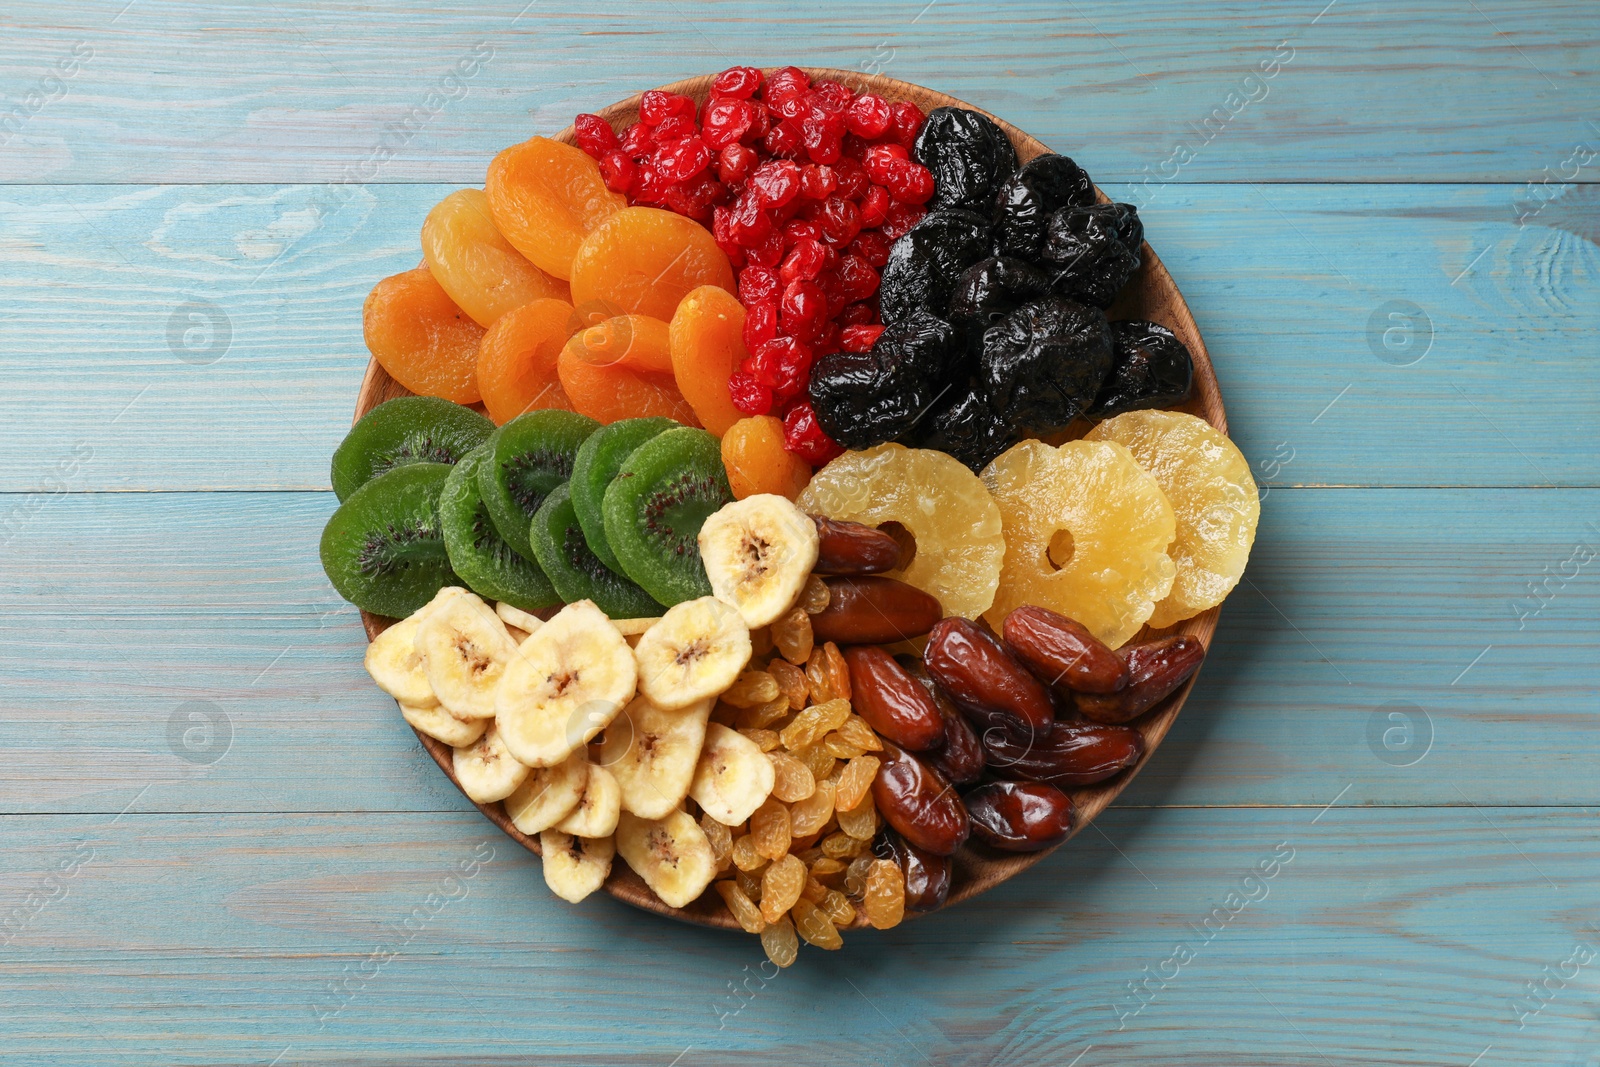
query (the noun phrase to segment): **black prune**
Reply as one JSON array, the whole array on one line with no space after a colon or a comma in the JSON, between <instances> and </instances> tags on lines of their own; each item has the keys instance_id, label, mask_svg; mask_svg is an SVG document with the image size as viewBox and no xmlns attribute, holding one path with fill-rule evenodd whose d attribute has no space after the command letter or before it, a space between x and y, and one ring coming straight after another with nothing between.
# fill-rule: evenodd
<instances>
[{"instance_id":1,"label":"black prune","mask_svg":"<svg viewBox=\"0 0 1600 1067\"><path fill-rule=\"evenodd\" d=\"M1136 206L1117 202L1114 206L1122 210L1122 218L1118 221L1117 231L1119 240L1131 251L1142 258L1141 248L1144 238L1144 228Z\"/></svg>"},{"instance_id":2,"label":"black prune","mask_svg":"<svg viewBox=\"0 0 1600 1067\"><path fill-rule=\"evenodd\" d=\"M878 295L882 320L886 324L896 324L918 308L939 316L944 316L957 277L965 269L988 255L991 241L991 227L985 219L971 212L959 210L931 211L894 243L882 272Z\"/></svg>"},{"instance_id":3,"label":"black prune","mask_svg":"<svg viewBox=\"0 0 1600 1067\"><path fill-rule=\"evenodd\" d=\"M991 408L1009 430L1023 436L1044 437L1067 427L1094 399L1112 364L1112 334L1103 312L1068 298L1055 296L1021 306L985 333L980 361L980 379Z\"/></svg>"},{"instance_id":4,"label":"black prune","mask_svg":"<svg viewBox=\"0 0 1600 1067\"><path fill-rule=\"evenodd\" d=\"M952 456L977 473L993 459L1019 440L1020 436L1006 425L991 408L983 391L969 384L961 389L952 389L919 425L915 443L920 447L942 451Z\"/></svg>"},{"instance_id":5,"label":"black prune","mask_svg":"<svg viewBox=\"0 0 1600 1067\"><path fill-rule=\"evenodd\" d=\"M929 112L913 147L913 157L931 171L935 181L935 192L928 204L929 209L963 208L987 214L993 209L999 191L1017 170L1016 151L1003 130L986 116L974 111L953 107L941 107Z\"/></svg>"},{"instance_id":6,"label":"black prune","mask_svg":"<svg viewBox=\"0 0 1600 1067\"><path fill-rule=\"evenodd\" d=\"M1041 265L1054 266L1053 288L1058 294L1103 308L1107 308L1140 264L1137 244L1131 248L1124 241L1124 233L1132 234L1123 205L1098 204L1087 207L1064 208L1051 215L1047 223ZM1143 227L1134 220L1141 235Z\"/></svg>"},{"instance_id":7,"label":"black prune","mask_svg":"<svg viewBox=\"0 0 1600 1067\"><path fill-rule=\"evenodd\" d=\"M996 249L999 253L1031 260L1039 256L1043 248L1046 222L1053 213L1065 207L1094 205L1096 198L1094 187L1088 175L1070 157L1049 153L1027 161L1002 188L997 199Z\"/></svg>"},{"instance_id":8,"label":"black prune","mask_svg":"<svg viewBox=\"0 0 1600 1067\"><path fill-rule=\"evenodd\" d=\"M1112 323L1113 347L1112 368L1085 416L1099 421L1129 411L1173 406L1184 401L1190 393L1193 371L1192 357L1185 345L1167 327L1151 322L1131 320Z\"/></svg>"},{"instance_id":9,"label":"black prune","mask_svg":"<svg viewBox=\"0 0 1600 1067\"><path fill-rule=\"evenodd\" d=\"M979 334L1020 305L1050 295L1051 279L1048 275L1020 259L1006 256L983 260L969 267L957 278L950 300L948 316L951 322Z\"/></svg>"},{"instance_id":10,"label":"black prune","mask_svg":"<svg viewBox=\"0 0 1600 1067\"><path fill-rule=\"evenodd\" d=\"M813 365L808 392L820 427L835 441L850 449L862 449L899 438L909 433L933 407L948 383L962 351L957 332L950 324L918 308L902 322L885 329L869 353L839 352L822 357Z\"/></svg>"}]
</instances>

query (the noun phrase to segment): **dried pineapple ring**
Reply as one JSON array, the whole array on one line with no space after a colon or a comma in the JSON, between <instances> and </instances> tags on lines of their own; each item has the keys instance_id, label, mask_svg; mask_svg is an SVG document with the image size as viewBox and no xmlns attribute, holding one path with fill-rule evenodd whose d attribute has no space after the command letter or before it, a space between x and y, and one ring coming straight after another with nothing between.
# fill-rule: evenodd
<instances>
[{"instance_id":1,"label":"dried pineapple ring","mask_svg":"<svg viewBox=\"0 0 1600 1067\"><path fill-rule=\"evenodd\" d=\"M1042 606L1074 618L1112 648L1119 647L1137 633L1172 586L1176 569L1167 549L1177 533L1173 509L1155 478L1142 469L1124 446L1108 442L1071 441L1058 448L1028 439L996 458L981 474L1004 519L1005 563L998 591L986 616L998 631L1008 612L1027 603Z\"/></svg>"},{"instance_id":2,"label":"dried pineapple ring","mask_svg":"<svg viewBox=\"0 0 1600 1067\"><path fill-rule=\"evenodd\" d=\"M980 480L960 462L941 452L887 443L864 451L845 453L817 472L796 502L801 510L874 526L896 521L915 538L915 552L908 566L888 574L937 597L947 614L975 619L992 604L1006 553L1000 511Z\"/></svg>"},{"instance_id":3,"label":"dried pineapple ring","mask_svg":"<svg viewBox=\"0 0 1600 1067\"><path fill-rule=\"evenodd\" d=\"M1158 628L1168 627L1221 603L1242 577L1255 537L1260 508L1258 491L1245 458L1227 437L1200 418L1179 411L1143 410L1126 413L1102 423L1085 436L1087 440L1118 442L1129 449L1140 466L1152 474L1172 503L1176 517L1176 539L1168 550L1176 565L1176 577L1169 595L1157 605L1148 625Z\"/></svg>"}]
</instances>

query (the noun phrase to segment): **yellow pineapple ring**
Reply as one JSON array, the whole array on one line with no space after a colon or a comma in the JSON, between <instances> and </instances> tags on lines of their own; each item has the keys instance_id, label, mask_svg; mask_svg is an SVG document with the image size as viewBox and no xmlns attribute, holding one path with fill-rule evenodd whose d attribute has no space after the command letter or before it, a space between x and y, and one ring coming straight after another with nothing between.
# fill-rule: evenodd
<instances>
[{"instance_id":1,"label":"yellow pineapple ring","mask_svg":"<svg viewBox=\"0 0 1600 1067\"><path fill-rule=\"evenodd\" d=\"M860 452L847 452L816 472L796 503L805 512L876 526L892 522L900 524L916 541L909 566L887 574L937 597L947 615L975 618L991 606L1006 551L1000 511L979 478L961 463L945 453L888 443Z\"/></svg>"},{"instance_id":2,"label":"yellow pineapple ring","mask_svg":"<svg viewBox=\"0 0 1600 1067\"><path fill-rule=\"evenodd\" d=\"M1197 416L1175 411L1143 410L1121 414L1096 426L1085 439L1118 442L1129 449L1138 463L1155 477L1174 507L1178 535L1169 550L1178 570L1171 592L1156 608L1148 622L1152 627L1165 628L1221 603L1243 574L1255 537L1260 508L1258 491L1246 459L1228 438Z\"/></svg>"},{"instance_id":3,"label":"yellow pineapple ring","mask_svg":"<svg viewBox=\"0 0 1600 1067\"><path fill-rule=\"evenodd\" d=\"M1028 439L999 456L983 471L982 478L998 505L1003 518L1006 552L1000 585L987 617L997 631L1010 610L1029 604L1045 607L1073 618L1114 649L1137 633L1172 585L1176 568L1167 550L1177 533L1173 509L1155 479L1142 469L1125 446L1106 442L1071 441L1058 448Z\"/></svg>"}]
</instances>

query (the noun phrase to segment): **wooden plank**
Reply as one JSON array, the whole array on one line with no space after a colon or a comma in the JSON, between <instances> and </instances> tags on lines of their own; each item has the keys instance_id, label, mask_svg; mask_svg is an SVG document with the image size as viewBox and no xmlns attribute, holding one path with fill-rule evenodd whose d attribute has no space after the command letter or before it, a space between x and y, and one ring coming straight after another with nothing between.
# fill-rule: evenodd
<instances>
[{"instance_id":1,"label":"wooden plank","mask_svg":"<svg viewBox=\"0 0 1600 1067\"><path fill-rule=\"evenodd\" d=\"M1465 796L1498 804L1593 804L1598 736L1592 652L1600 635L1600 589L1577 547L1600 552L1600 491L1516 490L1277 490L1269 496L1247 582L1229 600L1203 677L1161 752L1120 802L1134 805L1325 804L1343 791L1346 804L1465 804ZM363 635L353 609L338 599L321 572L315 548L331 494L262 494L76 494L55 499L9 544L0 578L10 593L0 625L0 675L8 679L0 742L11 769L0 789L0 810L11 812L115 812L147 784L140 811L460 810L463 806L362 670ZM185 748L189 712L226 716L207 737L203 720ZM1536 601L1526 587L1544 581Z\"/></svg>"},{"instance_id":2,"label":"wooden plank","mask_svg":"<svg viewBox=\"0 0 1600 1067\"><path fill-rule=\"evenodd\" d=\"M1537 5L1415 0L1379 6L1302 0L1233 0L1196 9L1178 0L1106 8L1017 0L1000 10L952 4L811 5L798 23L794 7L770 0L686 4L651 18L619 0L575 7L467 2L394 5L382 15L357 2L250 6L93 0L65 12L43 7L12 12L7 19L7 93L22 109L0 160L0 179L16 182L323 182L377 171L385 181L476 182L494 151L643 89L742 62L770 65L797 62L887 73L982 105L1084 161L1103 182L1172 173L1181 181L1536 181L1559 170L1577 142L1597 143L1591 110L1600 56L1588 0L1555 0Z\"/></svg>"},{"instance_id":3,"label":"wooden plank","mask_svg":"<svg viewBox=\"0 0 1600 1067\"><path fill-rule=\"evenodd\" d=\"M548 894L534 861L469 813L176 816L4 817L0 898L11 920L0 965L7 1001L0 1034L17 1062L235 1064L354 1062L458 1064L802 1063L1123 1064L1282 1067L1467 1064L1492 1047L1482 1062L1533 1067L1576 1062L1594 1046L1593 961L1572 973L1574 943L1594 948L1600 835L1585 811L1486 809L1149 811L1114 809L1063 852L974 902L887 933L854 933L837 955L806 948L794 968L765 980L754 938L677 925L599 897L572 908ZM1537 1013L1517 999L1547 975L1552 993ZM1150 976L1143 1008L1128 988Z\"/></svg>"},{"instance_id":4,"label":"wooden plank","mask_svg":"<svg viewBox=\"0 0 1600 1067\"><path fill-rule=\"evenodd\" d=\"M1514 225L1508 186L1204 186L1162 188L1145 207L1150 233L1200 322L1222 382L1232 430L1264 484L1596 485L1591 427L1600 411L1600 383L1589 369L1589 341L1600 326L1600 306L1586 296L1600 272L1600 253L1579 209L1559 200L1525 228ZM328 458L348 424L366 355L360 332L360 303L375 279L418 263L417 226L447 186L387 186L364 190L336 214L318 215L315 187L36 188L0 190L0 227L8 254L0 268L0 444L0 489L326 489Z\"/></svg>"}]
</instances>

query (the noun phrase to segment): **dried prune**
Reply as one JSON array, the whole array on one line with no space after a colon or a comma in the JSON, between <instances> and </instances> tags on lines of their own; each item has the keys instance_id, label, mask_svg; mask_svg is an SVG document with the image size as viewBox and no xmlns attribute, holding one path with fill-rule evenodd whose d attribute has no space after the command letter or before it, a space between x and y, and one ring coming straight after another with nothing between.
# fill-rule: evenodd
<instances>
[{"instance_id":1,"label":"dried prune","mask_svg":"<svg viewBox=\"0 0 1600 1067\"><path fill-rule=\"evenodd\" d=\"M1170 407L1185 401L1192 387L1193 361L1187 347L1166 327L1150 322L1131 320L1112 323L1113 347L1112 369L1086 414L1089 419L1101 420L1132 410Z\"/></svg>"},{"instance_id":2,"label":"dried prune","mask_svg":"<svg viewBox=\"0 0 1600 1067\"><path fill-rule=\"evenodd\" d=\"M1024 436L1044 437L1068 426L1094 398L1111 367L1113 337L1103 312L1065 297L1050 297L1018 308L985 334L980 362L980 378L991 408L1006 426Z\"/></svg>"},{"instance_id":3,"label":"dried prune","mask_svg":"<svg viewBox=\"0 0 1600 1067\"><path fill-rule=\"evenodd\" d=\"M1046 221L1054 212L1066 207L1091 205L1095 203L1095 189L1089 177L1070 157L1049 153L1025 162L1000 191L997 202L996 247L1000 254L1032 259L1039 255L1043 247Z\"/></svg>"},{"instance_id":4,"label":"dried prune","mask_svg":"<svg viewBox=\"0 0 1600 1067\"><path fill-rule=\"evenodd\" d=\"M917 441L918 446L945 452L977 472L1018 440L1019 436L995 415L984 392L969 384L965 389L953 390L919 423Z\"/></svg>"},{"instance_id":5,"label":"dried prune","mask_svg":"<svg viewBox=\"0 0 1600 1067\"><path fill-rule=\"evenodd\" d=\"M942 317L946 312L952 290L959 273L990 254L991 228L986 219L969 211L951 209L929 213L894 243L882 272L878 295L882 320L891 326L905 319L918 308Z\"/></svg>"},{"instance_id":6,"label":"dried prune","mask_svg":"<svg viewBox=\"0 0 1600 1067\"><path fill-rule=\"evenodd\" d=\"M859 450L904 436L934 406L961 351L955 330L947 322L917 308L905 320L884 330L869 353L833 353L815 362L808 390L818 423L831 439L846 447Z\"/></svg>"},{"instance_id":7,"label":"dried prune","mask_svg":"<svg viewBox=\"0 0 1600 1067\"><path fill-rule=\"evenodd\" d=\"M1097 204L1087 207L1064 208L1052 214L1047 221L1041 260L1056 270L1052 283L1056 293L1104 308L1108 307L1140 264L1139 244L1128 245L1136 230L1142 237L1142 226L1135 215L1130 225L1124 204Z\"/></svg>"},{"instance_id":8,"label":"dried prune","mask_svg":"<svg viewBox=\"0 0 1600 1067\"><path fill-rule=\"evenodd\" d=\"M1051 277L1023 260L1009 256L998 256L983 260L967 268L957 279L950 298L947 317L954 325L967 328L974 336L998 323L1004 316L1022 304L1045 297L1051 293Z\"/></svg>"},{"instance_id":9,"label":"dried prune","mask_svg":"<svg viewBox=\"0 0 1600 1067\"><path fill-rule=\"evenodd\" d=\"M930 209L957 207L986 212L991 210L1001 189L1017 170L1016 152L1008 137L994 121L975 111L952 107L941 107L930 111L913 147L913 157L932 172L935 183L934 195L928 205Z\"/></svg>"}]
</instances>

